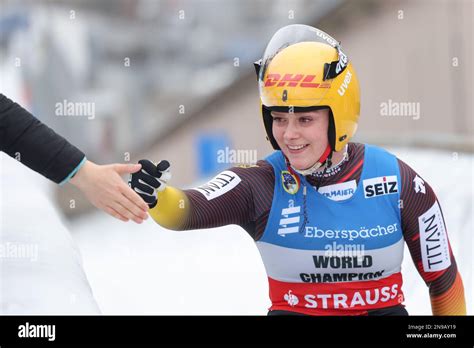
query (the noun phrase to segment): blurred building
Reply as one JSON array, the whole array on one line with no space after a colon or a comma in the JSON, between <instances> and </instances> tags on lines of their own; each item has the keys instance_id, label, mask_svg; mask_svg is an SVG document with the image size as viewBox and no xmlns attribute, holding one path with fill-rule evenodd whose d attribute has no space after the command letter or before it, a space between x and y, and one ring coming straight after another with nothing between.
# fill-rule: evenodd
<instances>
[{"instance_id":1,"label":"blurred building","mask_svg":"<svg viewBox=\"0 0 474 348\"><path fill-rule=\"evenodd\" d=\"M220 1L214 0L182 1L160 0L54 1L0 0L0 64L2 92L25 105L38 117L86 152L89 158L100 163L135 161L144 157L156 160L169 159L173 166L173 185L186 187L209 177L214 171L237 164L229 160L218 162L216 151L229 150L255 152L259 160L271 152L261 120L257 85L252 63L261 57L266 44L277 29L288 24L301 23L317 26L339 40L357 70L361 87L361 119L355 140L383 145L429 146L456 151L473 151L472 53L473 49L472 1L466 0L400 0L380 1L298 0ZM82 103L93 106L93 115L57 115L58 104ZM67 186L60 190L59 200L66 203L72 198L80 200L78 192ZM412 104L415 109L409 114L398 114L391 107Z\"/></svg>"},{"instance_id":2,"label":"blurred building","mask_svg":"<svg viewBox=\"0 0 474 348\"><path fill-rule=\"evenodd\" d=\"M430 147L457 152L473 152L474 121L473 116L472 60L473 44L472 4L467 1L440 1L431 2L421 1L348 1L332 9L318 20L309 23L326 31L342 42L343 47L357 70L361 88L361 117L355 141L397 146ZM216 94L214 98L173 132L164 137L157 138L155 145L145 153L144 157L157 159L166 158L173 162L174 184L179 185L190 185L196 181L199 156L195 149L197 135L212 132L217 135L227 134L232 149L256 150L260 159L273 151L265 138L261 115L255 73L250 71L245 76L221 93ZM398 104L416 104L419 110L409 115L384 113L384 107ZM282 18L274 27L273 31L289 22ZM265 44L270 38L271 34L264 39Z\"/></svg>"}]
</instances>

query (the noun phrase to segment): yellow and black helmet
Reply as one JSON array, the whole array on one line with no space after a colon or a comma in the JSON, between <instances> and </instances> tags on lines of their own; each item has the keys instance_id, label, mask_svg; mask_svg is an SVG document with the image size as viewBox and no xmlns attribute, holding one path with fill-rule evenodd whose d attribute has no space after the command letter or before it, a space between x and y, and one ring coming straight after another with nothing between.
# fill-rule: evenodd
<instances>
[{"instance_id":1,"label":"yellow and black helmet","mask_svg":"<svg viewBox=\"0 0 474 348\"><path fill-rule=\"evenodd\" d=\"M333 151L340 151L356 132L360 110L360 96L358 79L355 70L343 52L338 42L325 32L310 26L297 24L284 27L277 31L268 44L262 59L255 63L258 79L263 119L268 138L274 149L280 149L272 133L272 122L271 111L292 112L298 112L326 108L330 108L330 116L328 133L329 145Z\"/></svg>"}]
</instances>

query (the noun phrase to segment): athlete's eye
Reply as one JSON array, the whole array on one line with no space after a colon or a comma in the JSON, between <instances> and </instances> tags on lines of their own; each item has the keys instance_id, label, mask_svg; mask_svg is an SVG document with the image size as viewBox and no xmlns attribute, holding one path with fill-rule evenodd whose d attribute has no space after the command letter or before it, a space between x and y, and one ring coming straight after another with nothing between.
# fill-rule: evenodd
<instances>
[{"instance_id":1,"label":"athlete's eye","mask_svg":"<svg viewBox=\"0 0 474 348\"><path fill-rule=\"evenodd\" d=\"M273 121L276 123L281 124L285 122L286 122L286 118L275 116L273 116Z\"/></svg>"},{"instance_id":2,"label":"athlete's eye","mask_svg":"<svg viewBox=\"0 0 474 348\"><path fill-rule=\"evenodd\" d=\"M312 121L313 119L310 117L300 117L299 120L301 123L308 123Z\"/></svg>"}]
</instances>

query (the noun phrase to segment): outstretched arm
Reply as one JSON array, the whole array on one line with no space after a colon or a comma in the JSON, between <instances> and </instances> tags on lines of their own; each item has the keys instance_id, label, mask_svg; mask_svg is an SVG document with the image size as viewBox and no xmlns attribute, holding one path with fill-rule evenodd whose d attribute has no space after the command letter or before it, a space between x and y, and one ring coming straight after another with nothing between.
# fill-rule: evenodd
<instances>
[{"instance_id":1,"label":"outstretched arm","mask_svg":"<svg viewBox=\"0 0 474 348\"><path fill-rule=\"evenodd\" d=\"M18 104L14 102L0 93L0 150L17 160L36 172L59 184L69 178L69 175L85 162L85 154L69 142L46 125L41 122Z\"/></svg>"},{"instance_id":2,"label":"outstretched arm","mask_svg":"<svg viewBox=\"0 0 474 348\"><path fill-rule=\"evenodd\" d=\"M79 188L86 196L92 204L119 219L125 221L131 219L138 223L147 218L147 206L137 194L130 189L120 177L120 175L132 173L141 169L139 165L132 166L123 164L97 165L87 160L84 153L37 119L18 104L1 94L0 95L0 151L3 151L28 167L56 183L61 185L69 182Z\"/></svg>"},{"instance_id":3,"label":"outstretched arm","mask_svg":"<svg viewBox=\"0 0 474 348\"><path fill-rule=\"evenodd\" d=\"M411 168L399 159L400 174L402 183L401 202L401 214L404 237L409 249L412 258L418 271L429 288L429 292L433 315L466 315L466 307L463 283L449 241L442 211L435 194L429 184L425 181Z\"/></svg>"},{"instance_id":4,"label":"outstretched arm","mask_svg":"<svg viewBox=\"0 0 474 348\"><path fill-rule=\"evenodd\" d=\"M262 205L254 203L261 199L260 194L262 182L271 186L268 191L272 192L273 184L272 172L265 167L261 167L257 165L249 167L235 167L222 172L205 184L189 190L182 190L167 185L170 175L165 173L168 169L169 163L165 161L160 162L157 166L146 160L139 161L143 168L139 173L133 174L130 183L131 187L150 205L150 214L158 224L166 228L174 230L185 230L210 228L233 224L239 225L252 235L255 226L255 222L262 213L258 207Z\"/></svg>"}]
</instances>

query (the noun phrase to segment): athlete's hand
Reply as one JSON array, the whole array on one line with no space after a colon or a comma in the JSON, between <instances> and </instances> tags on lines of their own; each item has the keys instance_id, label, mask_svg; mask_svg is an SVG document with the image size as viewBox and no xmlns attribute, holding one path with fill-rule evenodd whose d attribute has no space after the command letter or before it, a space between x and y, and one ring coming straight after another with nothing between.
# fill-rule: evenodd
<instances>
[{"instance_id":1,"label":"athlete's hand","mask_svg":"<svg viewBox=\"0 0 474 348\"><path fill-rule=\"evenodd\" d=\"M141 166L137 164L133 165L127 164L98 165L90 161L86 162L69 182L79 188L93 205L118 219L125 221L134 220L137 224L148 218L148 208L146 203L134 192L127 185L121 177L123 175L130 174L141 169Z\"/></svg>"},{"instance_id":2,"label":"athlete's hand","mask_svg":"<svg viewBox=\"0 0 474 348\"><path fill-rule=\"evenodd\" d=\"M138 162L143 168L130 176L129 185L135 192L141 196L143 200L147 203L150 209L157 205L157 198L156 191L161 191L165 189L167 182L171 179L170 164L166 159L161 161L156 165L148 160L143 159Z\"/></svg>"}]
</instances>

